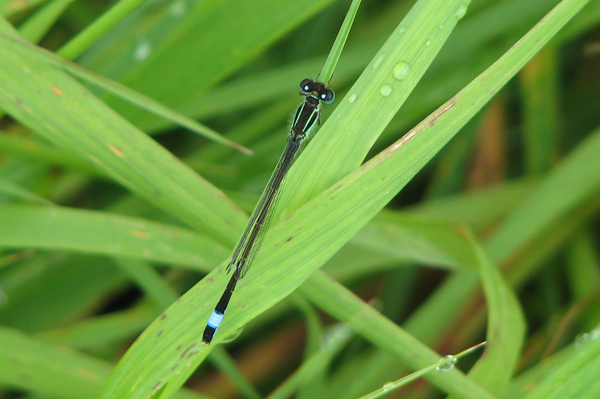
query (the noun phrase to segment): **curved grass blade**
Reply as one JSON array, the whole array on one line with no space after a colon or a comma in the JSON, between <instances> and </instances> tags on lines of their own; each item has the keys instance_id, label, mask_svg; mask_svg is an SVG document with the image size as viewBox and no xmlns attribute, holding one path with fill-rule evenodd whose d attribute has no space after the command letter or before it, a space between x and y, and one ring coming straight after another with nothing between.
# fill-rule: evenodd
<instances>
[{"instance_id":1,"label":"curved grass blade","mask_svg":"<svg viewBox=\"0 0 600 399\"><path fill-rule=\"evenodd\" d=\"M190 225L201 229L220 242L230 244L234 242L240 227L245 223L246 215L222 194L222 192L201 178L148 136L129 123L93 95L71 76L47 63L28 56L8 40L0 40L0 56L3 61L0 65L0 106L13 117L60 148L94 164L119 183ZM14 34L9 25L0 18L0 33Z\"/></svg>"},{"instance_id":2,"label":"curved grass blade","mask_svg":"<svg viewBox=\"0 0 600 399\"><path fill-rule=\"evenodd\" d=\"M252 154L252 151L228 139L211 129L199 123L194 120L167 107L152 99L121 84L92 71L51 52L26 41L4 34L0 34L0 38L18 46L15 51L21 50L29 55L55 66L62 68L66 71L118 96L127 101L166 119L187 128L196 133L211 140L224 144L247 154Z\"/></svg>"}]
</instances>

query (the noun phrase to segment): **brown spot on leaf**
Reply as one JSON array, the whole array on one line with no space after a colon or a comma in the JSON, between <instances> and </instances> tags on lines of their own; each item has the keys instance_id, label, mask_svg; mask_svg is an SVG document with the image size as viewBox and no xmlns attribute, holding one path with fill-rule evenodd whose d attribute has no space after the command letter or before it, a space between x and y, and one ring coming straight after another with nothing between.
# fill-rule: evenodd
<instances>
[{"instance_id":1,"label":"brown spot on leaf","mask_svg":"<svg viewBox=\"0 0 600 399\"><path fill-rule=\"evenodd\" d=\"M109 145L110 150L114 152L114 153L120 157L122 157L123 153L121 149L116 146L112 145Z\"/></svg>"},{"instance_id":2,"label":"brown spot on leaf","mask_svg":"<svg viewBox=\"0 0 600 399\"><path fill-rule=\"evenodd\" d=\"M180 358L182 358L188 356L188 352L189 352L198 344L194 343L187 348L181 353Z\"/></svg>"},{"instance_id":3,"label":"brown spot on leaf","mask_svg":"<svg viewBox=\"0 0 600 399\"><path fill-rule=\"evenodd\" d=\"M150 234L148 232L139 230L133 230L132 233L134 237L141 238L146 238L150 237Z\"/></svg>"}]
</instances>

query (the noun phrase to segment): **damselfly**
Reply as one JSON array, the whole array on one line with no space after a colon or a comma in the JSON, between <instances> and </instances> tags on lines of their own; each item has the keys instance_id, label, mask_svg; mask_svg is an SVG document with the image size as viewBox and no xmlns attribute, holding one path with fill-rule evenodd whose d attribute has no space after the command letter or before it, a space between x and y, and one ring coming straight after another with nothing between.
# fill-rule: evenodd
<instances>
[{"instance_id":1,"label":"damselfly","mask_svg":"<svg viewBox=\"0 0 600 399\"><path fill-rule=\"evenodd\" d=\"M242 235L237 245L227 268L227 273L233 270L233 274L215 309L209 319L203 334L203 342L210 343L222 320L230 299L238 281L244 277L260 248L265 234L269 227L285 177L290 167L316 123L321 124L321 103L331 104L334 100L335 96L333 91L320 82L305 78L300 85L300 95L305 96L305 101L298 107L291 126L285 149L260 199L251 216L247 226Z\"/></svg>"}]
</instances>

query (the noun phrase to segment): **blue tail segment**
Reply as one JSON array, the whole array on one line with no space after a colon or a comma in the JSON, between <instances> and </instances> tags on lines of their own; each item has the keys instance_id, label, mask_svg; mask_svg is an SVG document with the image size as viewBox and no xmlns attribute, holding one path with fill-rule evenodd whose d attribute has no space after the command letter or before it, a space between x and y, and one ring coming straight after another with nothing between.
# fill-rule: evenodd
<instances>
[{"instance_id":1,"label":"blue tail segment","mask_svg":"<svg viewBox=\"0 0 600 399\"><path fill-rule=\"evenodd\" d=\"M237 275L238 274L234 272L227 286L227 287L211 315L204 330L203 335L202 341L205 343L210 344L223 318L224 314L234 290L238 279Z\"/></svg>"}]
</instances>

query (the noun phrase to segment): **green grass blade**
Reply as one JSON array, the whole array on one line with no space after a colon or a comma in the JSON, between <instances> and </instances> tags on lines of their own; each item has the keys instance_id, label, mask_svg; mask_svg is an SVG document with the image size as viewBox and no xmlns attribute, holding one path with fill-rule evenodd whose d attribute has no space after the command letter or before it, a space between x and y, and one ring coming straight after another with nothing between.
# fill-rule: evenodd
<instances>
[{"instance_id":1,"label":"green grass blade","mask_svg":"<svg viewBox=\"0 0 600 399\"><path fill-rule=\"evenodd\" d=\"M487 304L489 309L488 342L487 356L478 362L476 371L472 377L491 392L498 393L504 389L512 374L521 346L524 330L522 317L515 297L496 268L489 260L469 231L459 225L398 215L389 215L389 211L380 216L385 222L373 223L373 221L357 234L358 240L364 246L382 251L396 251L403 255L416 252L414 259L418 261L419 257L430 253L437 254L441 260L456 268L468 271L478 270L483 281ZM318 296L323 287L309 289L312 279L301 288L309 298ZM332 299L328 297L319 301L319 305L330 311L326 304ZM420 258L420 263L431 264L436 260L432 259ZM329 268L328 272L337 274L338 270ZM406 244L407 248L398 247L400 243ZM384 338L380 337L378 341L380 345ZM344 270L345 274L353 272ZM340 317L335 312L333 316ZM442 315L435 315L436 319Z\"/></svg>"},{"instance_id":2,"label":"green grass blade","mask_svg":"<svg viewBox=\"0 0 600 399\"><path fill-rule=\"evenodd\" d=\"M475 262L479 267L479 272L484 291L486 304L488 311L488 319L485 354L469 372L469 376L490 392L500 397L507 389L517 365L518 360L525 337L525 320L517 298L514 292L506 282L496 265L491 262L479 244L470 235L469 239L473 244Z\"/></svg>"},{"instance_id":3,"label":"green grass blade","mask_svg":"<svg viewBox=\"0 0 600 399\"><path fill-rule=\"evenodd\" d=\"M216 349L212 352L210 360L219 370L221 372L231 380L241 394L247 399L259 399L262 397L243 374L238 367L233 357L229 354L225 348L221 347Z\"/></svg>"},{"instance_id":4,"label":"green grass blade","mask_svg":"<svg viewBox=\"0 0 600 399\"><path fill-rule=\"evenodd\" d=\"M113 5L106 13L72 39L58 51L59 55L67 59L74 59L106 33L111 28L145 2L147 0L120 0L117 4Z\"/></svg>"},{"instance_id":5,"label":"green grass blade","mask_svg":"<svg viewBox=\"0 0 600 399\"><path fill-rule=\"evenodd\" d=\"M407 214L383 210L351 239L350 243L357 247L377 252L379 257L385 253L397 261L420 263L452 270L475 270L471 261L471 256L464 253L463 243L464 239L463 224L433 217ZM339 278L345 275L356 276L351 268L344 264L338 264L327 268L329 273Z\"/></svg>"},{"instance_id":6,"label":"green grass blade","mask_svg":"<svg viewBox=\"0 0 600 399\"><path fill-rule=\"evenodd\" d=\"M234 206L222 193L183 165L172 155L93 96L79 83L63 72L22 54L3 44L0 48L0 56L5 62L0 63L0 106L16 119L59 147L95 164L119 183L185 222L206 231L222 243L233 243L237 237L239 227L245 223L246 215ZM0 28L6 35L12 33L6 25L0 19Z\"/></svg>"},{"instance_id":7,"label":"green grass blade","mask_svg":"<svg viewBox=\"0 0 600 399\"><path fill-rule=\"evenodd\" d=\"M512 381L510 389L506 393L504 397L506 399L521 399L536 385L545 377L547 376L557 369L573 352L573 345L564 349L539 363L527 371L523 372Z\"/></svg>"},{"instance_id":8,"label":"green grass blade","mask_svg":"<svg viewBox=\"0 0 600 399\"><path fill-rule=\"evenodd\" d=\"M47 330L37 334L36 337L49 344L67 346L73 349L93 349L101 347L105 345L128 340L133 336L140 333L157 315L159 311L155 306L148 303L143 303L130 309L125 310L88 318L59 328Z\"/></svg>"},{"instance_id":9,"label":"green grass blade","mask_svg":"<svg viewBox=\"0 0 600 399\"><path fill-rule=\"evenodd\" d=\"M521 202L536 188L537 181L532 179L517 180L483 188L479 190L462 193L454 196L431 200L407 209L418 214L465 223L475 231L481 231L500 219ZM490 207L489 203L494 203L494 207Z\"/></svg>"},{"instance_id":10,"label":"green grass blade","mask_svg":"<svg viewBox=\"0 0 600 399\"><path fill-rule=\"evenodd\" d=\"M600 183L600 159L597 155L600 150L600 129L596 129L578 145L560 165L549 173L542 183L531 196L512 212L489 240L486 247L492 259L504 259L531 240L554 221L564 215L584 200L596 192Z\"/></svg>"},{"instance_id":11,"label":"green grass blade","mask_svg":"<svg viewBox=\"0 0 600 399\"><path fill-rule=\"evenodd\" d=\"M353 331L399 358L405 364L415 370L423 369L437 363L442 357L410 335L338 283L321 272L316 272L301 288L302 292L320 307L337 318L349 324ZM461 398L494 398L488 392L467 377L458 369L443 372L431 373L425 376L431 382L446 392Z\"/></svg>"},{"instance_id":12,"label":"green grass blade","mask_svg":"<svg viewBox=\"0 0 600 399\"><path fill-rule=\"evenodd\" d=\"M210 0L201 2L187 1L180 14L171 14L170 5L165 3L161 12L175 16L149 24L145 17L120 28L106 47L86 56L85 65L108 76L119 76L121 83L151 97L172 108L181 109L189 102L248 63L277 40L334 1L332 0L316 0L309 2L302 0L232 0L220 1ZM146 113L110 98L108 102L129 120L140 126L150 126L153 118ZM151 50L145 56L136 59L135 54L141 45ZM128 47L122 48L123 36L130 39ZM106 61L115 52L119 55L114 60ZM291 87L297 90L298 79ZM149 13L156 12L150 8Z\"/></svg>"},{"instance_id":13,"label":"green grass blade","mask_svg":"<svg viewBox=\"0 0 600 399\"><path fill-rule=\"evenodd\" d=\"M8 299L0 309L0 324L26 332L37 332L50 328L54 328L73 321L97 306L99 299L111 293L116 289L123 286L125 282L123 275L109 262L103 259L86 256L68 256L58 253L47 254L34 252L12 267L5 268L2 272L2 292ZM57 293L69 293L69 295L57 295Z\"/></svg>"},{"instance_id":14,"label":"green grass blade","mask_svg":"<svg viewBox=\"0 0 600 399\"><path fill-rule=\"evenodd\" d=\"M30 42L37 43L47 32L65 10L74 0L53 0L41 8L32 16L25 21L19 28L20 33Z\"/></svg>"},{"instance_id":15,"label":"green grass blade","mask_svg":"<svg viewBox=\"0 0 600 399\"><path fill-rule=\"evenodd\" d=\"M170 286L156 270L146 262L138 260L118 258L117 263L122 271L131 278L134 283L139 287L141 291L161 309L165 309L175 301L179 296L176 290Z\"/></svg>"},{"instance_id":16,"label":"green grass blade","mask_svg":"<svg viewBox=\"0 0 600 399\"><path fill-rule=\"evenodd\" d=\"M469 376L493 393L500 393L505 390L514 370L524 337L524 323L518 302L514 294L504 281L495 265L491 264L478 244L467 230L460 229L461 240L455 240L455 248L449 248L448 255L465 264L467 270L477 269L483 282L489 314L486 355L477 364ZM403 332L390 326L390 322L325 276L318 272L300 288L304 294L333 316L346 322L357 332L386 351L394 353L413 369L425 367L433 362L438 355L434 355L422 344L416 344L414 338ZM462 376L445 380L446 375L432 374L426 377L458 397L466 397L461 387L473 384ZM476 395L487 395L479 391Z\"/></svg>"},{"instance_id":17,"label":"green grass blade","mask_svg":"<svg viewBox=\"0 0 600 399\"><path fill-rule=\"evenodd\" d=\"M88 399L98 397L102 385L111 370L111 366L108 362L100 360L65 347L50 345L21 333L4 327L0 327L0 383L13 387L19 388L45 396L49 395L56 398L75 399ZM188 391L182 391L175 397L179 399L207 399L207 397Z\"/></svg>"},{"instance_id":18,"label":"green grass blade","mask_svg":"<svg viewBox=\"0 0 600 399\"><path fill-rule=\"evenodd\" d=\"M110 364L76 352L64 347L55 347L33 339L17 331L0 327L0 383L15 387L23 388L37 393L68 399L81 399L98 397L102 384L112 369Z\"/></svg>"},{"instance_id":19,"label":"green grass blade","mask_svg":"<svg viewBox=\"0 0 600 399\"><path fill-rule=\"evenodd\" d=\"M361 0L353 0L349 10L340 29L335 41L322 70L319 79L327 85L331 79L336 66L342 51L361 2Z\"/></svg>"},{"instance_id":20,"label":"green grass blade","mask_svg":"<svg viewBox=\"0 0 600 399\"><path fill-rule=\"evenodd\" d=\"M348 343L353 334L347 325L341 324L337 324L327 331L321 344L318 351L305 360L298 370L293 374L282 384L267 397L267 399L284 399L292 397L296 391L300 389L316 376L325 372L326 367L330 366L333 359Z\"/></svg>"},{"instance_id":21,"label":"green grass blade","mask_svg":"<svg viewBox=\"0 0 600 399\"><path fill-rule=\"evenodd\" d=\"M229 249L209 238L180 227L147 221L142 219L91 211L75 210L59 207L39 207L19 205L5 205L0 207L0 224L4 233L0 236L0 245L7 248L63 249L75 252L133 258L172 265L184 265L193 269L205 271L210 270L229 255Z\"/></svg>"},{"instance_id":22,"label":"green grass blade","mask_svg":"<svg viewBox=\"0 0 600 399\"><path fill-rule=\"evenodd\" d=\"M0 130L0 151L14 155L20 155L33 160L60 166L70 170L81 172L104 179L108 178L100 170L67 152L59 150L49 145L38 140L33 140L29 137L16 136Z\"/></svg>"},{"instance_id":23,"label":"green grass blade","mask_svg":"<svg viewBox=\"0 0 600 399\"><path fill-rule=\"evenodd\" d=\"M246 148L224 137L213 130L180 113L174 111L154 100L105 77L58 56L51 52L27 42L7 35L0 35L3 40L7 40L8 45L12 44L16 46L14 50L47 62L52 65L58 66L66 71L118 96L127 101L166 119L189 129L207 138L234 148L247 154L253 153Z\"/></svg>"},{"instance_id":24,"label":"green grass blade","mask_svg":"<svg viewBox=\"0 0 600 399\"><path fill-rule=\"evenodd\" d=\"M528 173L535 175L542 175L550 169L557 155L557 142L559 135L560 120L558 118L559 99L558 88L559 80L558 76L557 51L553 46L542 51L525 67L520 75L520 81L522 89L524 106L524 136L526 155L525 161Z\"/></svg>"},{"instance_id":25,"label":"green grass blade","mask_svg":"<svg viewBox=\"0 0 600 399\"><path fill-rule=\"evenodd\" d=\"M561 363L554 369L534 388L523 399L558 399L567 398L590 399L597 398L600 394L600 342L598 330L594 330L585 337L579 341L577 346L569 357L562 359Z\"/></svg>"},{"instance_id":26,"label":"green grass blade","mask_svg":"<svg viewBox=\"0 0 600 399\"><path fill-rule=\"evenodd\" d=\"M458 354L446 356L440 359L437 363L420 370L414 372L396 381L384 384L384 386L376 391L358 398L361 399L376 399L384 396L393 390L408 384L423 376L425 374L434 370L439 371L446 371L452 369L458 360L463 357L480 348L486 344L486 342L474 346Z\"/></svg>"},{"instance_id":27,"label":"green grass blade","mask_svg":"<svg viewBox=\"0 0 600 399\"><path fill-rule=\"evenodd\" d=\"M43 205L53 205L53 203L31 192L8 180L0 178L0 193L5 195L11 197L24 201Z\"/></svg>"}]
</instances>

